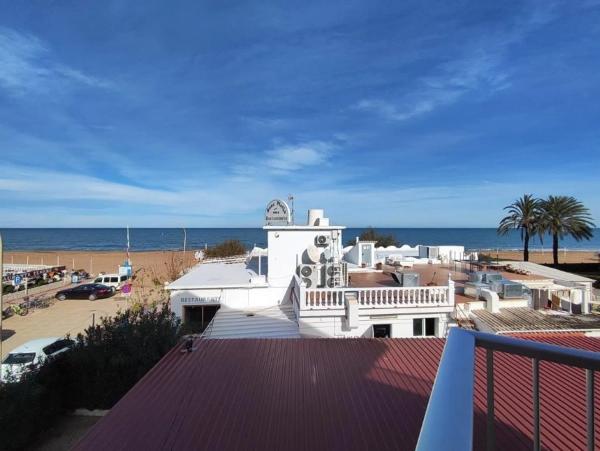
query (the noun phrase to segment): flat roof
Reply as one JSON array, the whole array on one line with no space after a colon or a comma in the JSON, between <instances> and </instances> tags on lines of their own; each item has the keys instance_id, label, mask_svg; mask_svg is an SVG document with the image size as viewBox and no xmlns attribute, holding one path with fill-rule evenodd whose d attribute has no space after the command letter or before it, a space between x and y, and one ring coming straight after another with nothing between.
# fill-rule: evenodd
<instances>
[{"instance_id":1,"label":"flat roof","mask_svg":"<svg viewBox=\"0 0 600 451\"><path fill-rule=\"evenodd\" d=\"M227 262L212 262L201 263L197 265L185 275L168 285L166 289L173 290L231 287L245 287L257 285L258 271L258 257L253 257L248 263L242 262L227 263ZM268 270L266 257L262 257L261 266L261 274L266 275Z\"/></svg>"},{"instance_id":2,"label":"flat roof","mask_svg":"<svg viewBox=\"0 0 600 451\"><path fill-rule=\"evenodd\" d=\"M299 225L269 225L267 226L263 226L263 230L342 230L346 229L346 226L332 226L334 225L326 226L321 226Z\"/></svg>"},{"instance_id":3,"label":"flat roof","mask_svg":"<svg viewBox=\"0 0 600 451\"><path fill-rule=\"evenodd\" d=\"M563 280L573 282L594 282L595 280L586 277L560 270L547 266L531 262L517 261L500 261L499 264L504 265L509 265L514 268L526 271L539 276L556 280Z\"/></svg>"},{"instance_id":4,"label":"flat roof","mask_svg":"<svg viewBox=\"0 0 600 451\"><path fill-rule=\"evenodd\" d=\"M469 274L465 272L457 265L457 271L454 271L454 265L440 264L416 264L410 268L406 268L401 272L414 273L420 274L420 282L422 286L432 283L438 286L443 286L448 285L448 279L450 274L453 281L460 285L469 280ZM387 286L394 287L398 286L391 276L391 273L397 269L392 266L385 264L383 272L379 271L371 271L349 272L350 280L350 286L355 287L383 287ZM546 280L546 278L535 274L523 275L503 271L499 271L501 275L508 280Z\"/></svg>"},{"instance_id":5,"label":"flat roof","mask_svg":"<svg viewBox=\"0 0 600 451\"><path fill-rule=\"evenodd\" d=\"M79 450L175 449L180 450L333 449L356 450L414 450L445 341L434 339L270 339L195 340L193 353L184 353L182 344L173 349L100 420L73 449ZM586 449L585 370L542 361L540 387L543 398L541 405L541 441L545 449ZM498 352L494 356L496 449L533 449L532 418L531 360ZM474 428L473 449L485 449L486 411L485 352L476 352L474 399ZM579 335L537 335L535 340L599 352L600 340ZM596 447L600 449L600 434L596 434ZM595 398L596 409L600 409L600 397Z\"/></svg>"},{"instance_id":6,"label":"flat roof","mask_svg":"<svg viewBox=\"0 0 600 451\"><path fill-rule=\"evenodd\" d=\"M551 330L558 331L573 331L600 330L600 316L592 314L578 315L565 314L554 311L547 312L533 309L526 307L517 307L513 308L501 308L499 313L492 313L485 310L475 310L471 312L478 320L482 321L491 329L496 333L509 332L524 332L547 331Z\"/></svg>"}]
</instances>

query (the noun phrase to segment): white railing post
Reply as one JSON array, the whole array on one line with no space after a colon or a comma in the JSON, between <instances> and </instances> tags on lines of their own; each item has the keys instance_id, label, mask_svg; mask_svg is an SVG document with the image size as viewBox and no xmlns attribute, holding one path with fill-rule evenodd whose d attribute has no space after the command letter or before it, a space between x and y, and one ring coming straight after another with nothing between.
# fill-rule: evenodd
<instances>
[{"instance_id":1,"label":"white railing post","mask_svg":"<svg viewBox=\"0 0 600 451\"><path fill-rule=\"evenodd\" d=\"M451 275L449 273L448 287L448 291L447 300L450 306L456 305L455 304L455 282L451 279Z\"/></svg>"}]
</instances>

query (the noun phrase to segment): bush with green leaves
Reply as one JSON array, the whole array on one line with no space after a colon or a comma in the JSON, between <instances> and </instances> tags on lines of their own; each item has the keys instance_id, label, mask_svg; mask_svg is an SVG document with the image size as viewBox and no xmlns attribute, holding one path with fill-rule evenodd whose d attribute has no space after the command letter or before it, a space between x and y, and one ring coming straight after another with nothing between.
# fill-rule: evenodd
<instances>
[{"instance_id":1,"label":"bush with green leaves","mask_svg":"<svg viewBox=\"0 0 600 451\"><path fill-rule=\"evenodd\" d=\"M397 246L398 242L392 234L386 235L380 234L376 229L372 227L367 227L359 236L359 241L372 241L376 243L375 246L378 247L382 247ZM350 240L346 245L354 245L356 241Z\"/></svg>"},{"instance_id":2,"label":"bush with green leaves","mask_svg":"<svg viewBox=\"0 0 600 451\"><path fill-rule=\"evenodd\" d=\"M227 240L223 242L212 247L207 248L204 252L204 258L223 258L242 255L246 254L247 250L243 243L238 240Z\"/></svg>"},{"instance_id":3,"label":"bush with green leaves","mask_svg":"<svg viewBox=\"0 0 600 451\"><path fill-rule=\"evenodd\" d=\"M83 334L78 335L74 348L43 365L36 373L30 373L19 382L0 385L0 431L2 435L3 449L22 449L30 445L56 422L62 413L78 408L99 409L109 409L179 341L181 330L180 323L166 305L148 309L132 308L118 314L112 318L104 318L96 325L85 330Z\"/></svg>"}]
</instances>

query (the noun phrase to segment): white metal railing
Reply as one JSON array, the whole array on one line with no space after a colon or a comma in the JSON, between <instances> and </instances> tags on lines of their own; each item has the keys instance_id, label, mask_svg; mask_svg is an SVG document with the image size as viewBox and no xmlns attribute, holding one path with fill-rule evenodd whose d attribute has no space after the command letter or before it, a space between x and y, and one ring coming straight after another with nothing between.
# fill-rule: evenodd
<instances>
[{"instance_id":1,"label":"white metal railing","mask_svg":"<svg viewBox=\"0 0 600 451\"><path fill-rule=\"evenodd\" d=\"M547 361L583 369L586 375L587 450L593 450L595 441L594 420L595 416L594 393L594 372L600 370L600 353L537 342L458 328L452 328L445 346L422 425L416 449L420 451L439 450L473 450L473 424L475 365L475 351L477 346L486 349L487 417L486 428L486 450L495 450L494 377L494 351L532 358L532 383L533 405L532 413L533 435L533 450L541 450L540 409L540 361ZM452 415L448 415L450 405L452 410Z\"/></svg>"},{"instance_id":2,"label":"white metal railing","mask_svg":"<svg viewBox=\"0 0 600 451\"><path fill-rule=\"evenodd\" d=\"M385 308L421 306L425 307L448 306L454 306L454 288L449 286L429 286L425 287L398 287L364 288L349 287L337 288L318 288L312 289L306 288L300 292L300 309L319 309L344 308L346 293L353 293L356 297L360 308Z\"/></svg>"}]
</instances>

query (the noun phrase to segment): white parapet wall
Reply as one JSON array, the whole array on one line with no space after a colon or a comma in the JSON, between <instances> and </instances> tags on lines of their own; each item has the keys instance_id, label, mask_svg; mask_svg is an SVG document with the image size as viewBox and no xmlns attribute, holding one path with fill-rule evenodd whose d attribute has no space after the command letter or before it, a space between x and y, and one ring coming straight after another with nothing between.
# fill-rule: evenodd
<instances>
[{"instance_id":1,"label":"white parapet wall","mask_svg":"<svg viewBox=\"0 0 600 451\"><path fill-rule=\"evenodd\" d=\"M219 305L235 309L242 309L250 307L267 307L277 305L288 301L289 292L287 287L238 287L214 289L173 290L170 295L171 309L179 318L183 318L183 310L185 306Z\"/></svg>"}]
</instances>

